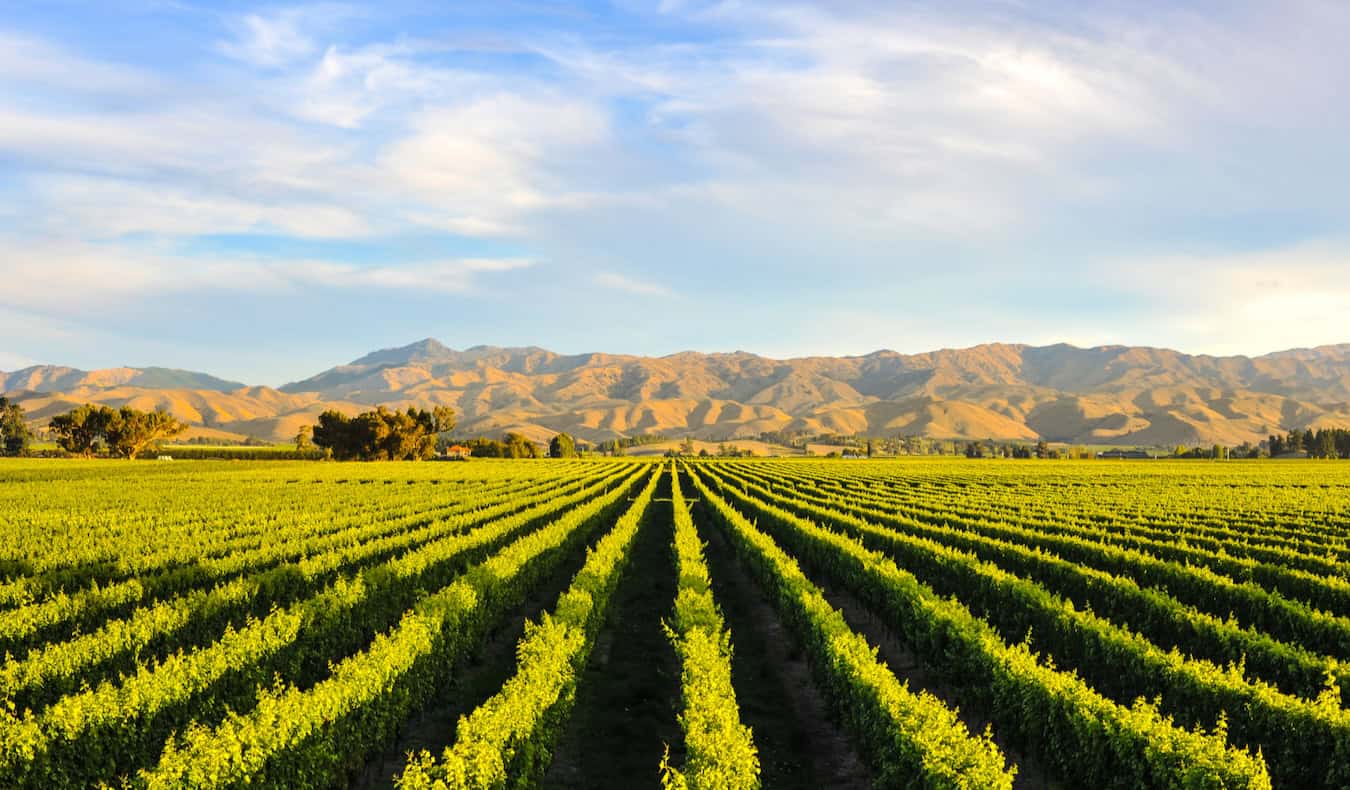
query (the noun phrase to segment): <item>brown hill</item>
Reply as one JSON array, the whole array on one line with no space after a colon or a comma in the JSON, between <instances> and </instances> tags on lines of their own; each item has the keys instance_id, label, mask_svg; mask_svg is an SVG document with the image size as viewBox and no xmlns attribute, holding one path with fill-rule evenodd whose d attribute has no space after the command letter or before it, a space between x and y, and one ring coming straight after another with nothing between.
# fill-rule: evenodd
<instances>
[{"instance_id":1,"label":"brown hill","mask_svg":"<svg viewBox=\"0 0 1350 790\"><path fill-rule=\"evenodd\" d=\"M456 409L462 434L520 430L540 438L562 429L589 440L656 432L716 441L773 430L876 435L915 434L946 438L1044 439L1078 443L1140 445L1255 442L1270 433L1296 428L1350 425L1350 344L1280 352L1259 357L1190 355L1166 349L1116 346L1089 348L996 344L910 355L885 350L858 357L817 357L777 360L746 353L681 353L660 357L601 354L559 355L541 348L474 347L459 352L429 338L409 346L378 351L279 389L248 387L196 373L158 368L88 371L42 366L0 376L0 388L18 398L38 422L81 401L165 408L204 431L285 440L325 407L351 412L378 403L393 407L447 405Z\"/></svg>"}]
</instances>

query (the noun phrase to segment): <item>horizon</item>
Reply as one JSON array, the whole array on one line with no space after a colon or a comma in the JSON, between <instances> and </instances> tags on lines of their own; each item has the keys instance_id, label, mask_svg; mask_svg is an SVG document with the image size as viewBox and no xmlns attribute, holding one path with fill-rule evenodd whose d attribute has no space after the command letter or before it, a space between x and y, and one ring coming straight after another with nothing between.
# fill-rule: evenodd
<instances>
[{"instance_id":1,"label":"horizon","mask_svg":"<svg viewBox=\"0 0 1350 790\"><path fill-rule=\"evenodd\" d=\"M681 1L562 4L288 3L119 1L91 6L64 1L16 6L0 24L0 370L45 363L97 370L113 362L203 371L229 380L274 382L428 333L460 348L489 336L506 348L527 345L662 357L685 349L737 347L773 359L970 348L1007 336L1034 346L1143 346L1211 356L1253 356L1345 342L1342 316L1350 313L1350 202L1342 175L1350 166L1350 103L1344 100L1350 6L1330 0L1172 5L1096 2L852 4Z\"/></svg>"}]
</instances>

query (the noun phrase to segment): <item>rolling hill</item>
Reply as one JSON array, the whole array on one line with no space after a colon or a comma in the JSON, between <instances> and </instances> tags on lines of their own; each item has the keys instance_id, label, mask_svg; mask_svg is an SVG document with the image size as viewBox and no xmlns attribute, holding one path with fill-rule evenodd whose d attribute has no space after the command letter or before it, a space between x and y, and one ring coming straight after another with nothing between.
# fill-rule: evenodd
<instances>
[{"instance_id":1,"label":"rolling hill","mask_svg":"<svg viewBox=\"0 0 1350 790\"><path fill-rule=\"evenodd\" d=\"M280 388L250 387L199 373L158 368L85 371L48 365L0 374L0 389L21 402L37 422L83 402L165 408L191 424L198 435L286 440L325 407L354 412L374 404L454 407L464 435L519 430L540 440L561 429L592 441L627 435L658 432L713 441L777 430L876 435L913 434L944 438L1038 439L1091 444L1158 445L1254 442L1277 430L1350 424L1350 343L1255 356L1216 357L1143 347L992 344L909 355L884 350L858 357L812 357L778 360L747 353L679 353L661 357L602 354L561 355L542 348L480 346L456 351L430 338L404 347L380 350Z\"/></svg>"}]
</instances>

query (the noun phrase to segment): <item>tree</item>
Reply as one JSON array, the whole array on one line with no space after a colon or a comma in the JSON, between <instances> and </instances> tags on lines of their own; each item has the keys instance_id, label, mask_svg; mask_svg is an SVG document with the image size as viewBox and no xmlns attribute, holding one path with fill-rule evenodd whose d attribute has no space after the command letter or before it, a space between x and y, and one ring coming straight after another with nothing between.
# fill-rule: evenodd
<instances>
[{"instance_id":1,"label":"tree","mask_svg":"<svg viewBox=\"0 0 1350 790\"><path fill-rule=\"evenodd\" d=\"M26 451L32 438L32 433L27 423L24 410L18 403L12 402L7 398L0 396L0 452L6 455L19 455Z\"/></svg>"},{"instance_id":2,"label":"tree","mask_svg":"<svg viewBox=\"0 0 1350 790\"><path fill-rule=\"evenodd\" d=\"M568 458L575 457L577 453L574 439L568 433L560 433L551 438L549 445L549 457L554 458Z\"/></svg>"},{"instance_id":3,"label":"tree","mask_svg":"<svg viewBox=\"0 0 1350 790\"><path fill-rule=\"evenodd\" d=\"M297 453L306 453L313 447L312 438L314 426L310 425L301 425L298 429L294 440Z\"/></svg>"},{"instance_id":4,"label":"tree","mask_svg":"<svg viewBox=\"0 0 1350 790\"><path fill-rule=\"evenodd\" d=\"M432 428L434 433L447 433L453 430L457 423L455 412L452 408L444 406L435 406L431 412L432 418Z\"/></svg>"},{"instance_id":5,"label":"tree","mask_svg":"<svg viewBox=\"0 0 1350 790\"><path fill-rule=\"evenodd\" d=\"M468 442L467 445L470 449L470 456L480 458L498 458L505 457L506 451L506 447L504 443L500 441L483 437L479 437Z\"/></svg>"},{"instance_id":6,"label":"tree","mask_svg":"<svg viewBox=\"0 0 1350 790\"><path fill-rule=\"evenodd\" d=\"M1338 454L1336 444L1336 438L1331 431L1324 429L1318 433L1314 446L1316 457L1323 458L1335 458Z\"/></svg>"},{"instance_id":7,"label":"tree","mask_svg":"<svg viewBox=\"0 0 1350 790\"><path fill-rule=\"evenodd\" d=\"M438 407L430 411L410 407L404 412L394 411L380 405L375 410L363 412L350 418L338 411L330 410L321 413L312 432L313 442L339 460L421 460L435 456L437 436L453 428L455 422L453 409Z\"/></svg>"},{"instance_id":8,"label":"tree","mask_svg":"<svg viewBox=\"0 0 1350 790\"><path fill-rule=\"evenodd\" d=\"M110 452L132 460L147 448L157 445L162 440L182 433L189 427L161 408L149 413L123 406L110 421L104 432L105 442Z\"/></svg>"},{"instance_id":9,"label":"tree","mask_svg":"<svg viewBox=\"0 0 1350 790\"><path fill-rule=\"evenodd\" d=\"M326 450L328 454L341 459L347 455L347 434L349 419L345 414L335 410L326 410L319 415L317 424L311 429L311 438L315 445Z\"/></svg>"},{"instance_id":10,"label":"tree","mask_svg":"<svg viewBox=\"0 0 1350 790\"><path fill-rule=\"evenodd\" d=\"M93 455L115 417L116 413L110 407L86 404L66 413L52 417L50 421L50 429L61 449L67 452L88 457Z\"/></svg>"},{"instance_id":11,"label":"tree","mask_svg":"<svg viewBox=\"0 0 1350 790\"><path fill-rule=\"evenodd\" d=\"M505 446L505 456L511 458L538 458L540 455L538 446L523 435L515 432L507 432L502 439Z\"/></svg>"},{"instance_id":12,"label":"tree","mask_svg":"<svg viewBox=\"0 0 1350 790\"><path fill-rule=\"evenodd\" d=\"M1044 459L1050 457L1050 452L1048 444L1045 440L1038 440L1035 446L1035 457L1039 459Z\"/></svg>"},{"instance_id":13,"label":"tree","mask_svg":"<svg viewBox=\"0 0 1350 790\"><path fill-rule=\"evenodd\" d=\"M163 409L145 412L126 406L116 411L109 407L86 404L67 413L53 417L49 427L64 451L89 457L101 446L113 454L133 459L146 449L165 439L180 434L188 428Z\"/></svg>"}]
</instances>

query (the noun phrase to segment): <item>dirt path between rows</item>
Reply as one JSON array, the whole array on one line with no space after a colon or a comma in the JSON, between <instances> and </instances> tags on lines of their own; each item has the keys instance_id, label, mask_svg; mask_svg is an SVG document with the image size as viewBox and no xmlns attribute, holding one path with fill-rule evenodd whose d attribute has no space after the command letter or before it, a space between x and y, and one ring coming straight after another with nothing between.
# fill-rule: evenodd
<instances>
[{"instance_id":1,"label":"dirt path between rows","mask_svg":"<svg viewBox=\"0 0 1350 790\"><path fill-rule=\"evenodd\" d=\"M801 646L781 621L766 595L737 560L727 538L695 509L695 517L702 538L707 542L707 554L714 595L730 628L733 647L733 680L743 722L751 727L760 758L763 787L778 790L829 788L852 790L870 787L874 777L847 734L837 725L814 679Z\"/></svg>"},{"instance_id":2,"label":"dirt path between rows","mask_svg":"<svg viewBox=\"0 0 1350 790\"><path fill-rule=\"evenodd\" d=\"M677 583L672 547L673 527L669 502L654 502L631 550L630 561L612 596L608 616L578 685L577 700L540 786L547 788L659 788L659 765L666 744L670 745L672 762L682 758L682 735L677 719L680 696L680 666L661 624L671 615ZM668 477L658 484L656 498L669 498Z\"/></svg>"}]
</instances>

